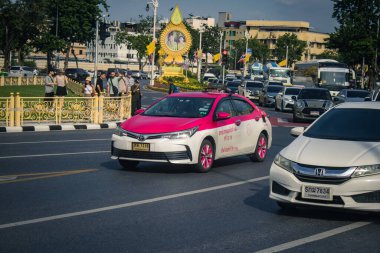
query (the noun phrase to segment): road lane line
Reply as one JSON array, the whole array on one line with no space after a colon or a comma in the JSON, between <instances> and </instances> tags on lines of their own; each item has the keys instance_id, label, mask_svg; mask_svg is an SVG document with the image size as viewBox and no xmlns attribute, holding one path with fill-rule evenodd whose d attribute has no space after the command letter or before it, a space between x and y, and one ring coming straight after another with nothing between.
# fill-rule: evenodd
<instances>
[{"instance_id":1,"label":"road lane line","mask_svg":"<svg viewBox=\"0 0 380 253\"><path fill-rule=\"evenodd\" d=\"M340 227L320 233L307 237L296 240L265 249L259 251L253 252L256 253L267 253L278 252L286 250L300 246L309 243L324 239L346 232L365 226L372 224L374 222L356 222L351 224Z\"/></svg>"},{"instance_id":2,"label":"road lane line","mask_svg":"<svg viewBox=\"0 0 380 253\"><path fill-rule=\"evenodd\" d=\"M29 155L11 156L4 156L0 157L0 159L6 159L19 158L23 158L40 157L57 156L75 155L90 154L91 154L110 153L109 149L108 151L97 151L83 152L67 153L43 154Z\"/></svg>"},{"instance_id":3,"label":"road lane line","mask_svg":"<svg viewBox=\"0 0 380 253\"><path fill-rule=\"evenodd\" d=\"M56 220L68 218L73 217L86 215L108 211L136 206L177 198L209 192L227 188L234 187L242 185L256 182L269 179L269 176L265 176L263 177L255 178L248 180L240 181L233 183L225 184L191 191L159 197L143 200L137 201L116 205L109 206L100 208L86 210L82 211L63 214L34 219L4 224L0 224L0 229L16 227L25 225L38 223Z\"/></svg>"},{"instance_id":4,"label":"road lane line","mask_svg":"<svg viewBox=\"0 0 380 253\"><path fill-rule=\"evenodd\" d=\"M20 142L4 143L0 143L0 145L11 145L28 144L34 144L51 143L59 143L72 142L76 142L99 141L111 141L111 138L106 138L108 139L94 139L70 140L63 140L47 141L43 141L25 142Z\"/></svg>"},{"instance_id":5,"label":"road lane line","mask_svg":"<svg viewBox=\"0 0 380 253\"><path fill-rule=\"evenodd\" d=\"M3 184L15 183L22 182L30 181L39 179L43 179L62 176L73 175L82 173L91 172L97 171L97 169L86 169L84 170L78 170L66 171L54 172L36 173L26 174L12 175L0 176L0 185ZM25 177L23 178L18 178L20 177ZM1 180L2 178L6 180ZM8 180L5 179L9 178L8 179Z\"/></svg>"}]
</instances>

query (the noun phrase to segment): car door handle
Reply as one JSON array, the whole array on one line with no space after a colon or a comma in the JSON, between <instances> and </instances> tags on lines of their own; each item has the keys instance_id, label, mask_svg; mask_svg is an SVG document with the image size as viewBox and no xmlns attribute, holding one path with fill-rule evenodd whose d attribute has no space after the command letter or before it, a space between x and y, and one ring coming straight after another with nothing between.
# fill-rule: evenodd
<instances>
[{"instance_id":1,"label":"car door handle","mask_svg":"<svg viewBox=\"0 0 380 253\"><path fill-rule=\"evenodd\" d=\"M237 126L240 126L241 122L241 120L236 120L235 123Z\"/></svg>"}]
</instances>

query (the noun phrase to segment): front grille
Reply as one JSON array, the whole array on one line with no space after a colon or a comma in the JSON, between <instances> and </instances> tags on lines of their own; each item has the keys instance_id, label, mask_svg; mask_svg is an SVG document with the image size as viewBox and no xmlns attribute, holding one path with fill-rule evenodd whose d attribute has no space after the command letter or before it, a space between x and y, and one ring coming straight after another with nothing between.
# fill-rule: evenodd
<instances>
[{"instance_id":1,"label":"front grille","mask_svg":"<svg viewBox=\"0 0 380 253\"><path fill-rule=\"evenodd\" d=\"M277 194L285 196L288 196L290 192L291 191L281 185L274 181L273 180L272 187L272 191Z\"/></svg>"},{"instance_id":2,"label":"front grille","mask_svg":"<svg viewBox=\"0 0 380 253\"><path fill-rule=\"evenodd\" d=\"M144 138L144 140L159 139L162 137L162 134L139 134L126 131L125 130L124 135L126 135L128 137L133 138L138 140L140 136L143 136Z\"/></svg>"},{"instance_id":3,"label":"front grille","mask_svg":"<svg viewBox=\"0 0 380 253\"><path fill-rule=\"evenodd\" d=\"M353 198L355 202L360 203L380 203L380 191L375 191L377 192L371 192L362 194L354 195L351 197Z\"/></svg>"},{"instance_id":4,"label":"front grille","mask_svg":"<svg viewBox=\"0 0 380 253\"><path fill-rule=\"evenodd\" d=\"M327 177L321 178L313 177L296 174L294 174L297 178L299 180L303 182L312 183L331 184L332 184L336 185L341 184L349 180L351 178L325 178Z\"/></svg>"},{"instance_id":5,"label":"front grille","mask_svg":"<svg viewBox=\"0 0 380 253\"><path fill-rule=\"evenodd\" d=\"M299 201L313 203L325 204L338 205L343 205L345 204L341 197L339 196L333 196L333 200L332 201L322 200L318 200L302 198L302 194L300 193L299 192L296 198L297 201Z\"/></svg>"},{"instance_id":6,"label":"front grille","mask_svg":"<svg viewBox=\"0 0 380 253\"><path fill-rule=\"evenodd\" d=\"M125 150L121 150L113 147L112 154L114 156L128 158L140 159L153 160L167 161L172 160L185 160L190 159L189 152L188 154L189 151L167 152L149 152L139 151Z\"/></svg>"}]
</instances>

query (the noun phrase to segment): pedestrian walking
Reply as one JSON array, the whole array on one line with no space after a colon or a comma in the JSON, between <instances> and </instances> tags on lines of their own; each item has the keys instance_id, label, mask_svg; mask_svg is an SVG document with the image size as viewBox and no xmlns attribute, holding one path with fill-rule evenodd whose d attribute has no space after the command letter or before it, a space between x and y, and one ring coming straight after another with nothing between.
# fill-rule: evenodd
<instances>
[{"instance_id":1,"label":"pedestrian walking","mask_svg":"<svg viewBox=\"0 0 380 253\"><path fill-rule=\"evenodd\" d=\"M141 100L142 96L140 88L140 84L137 80L131 87L131 113L133 117L138 109L141 109Z\"/></svg>"},{"instance_id":2,"label":"pedestrian walking","mask_svg":"<svg viewBox=\"0 0 380 253\"><path fill-rule=\"evenodd\" d=\"M172 78L169 78L169 87L168 94L177 93L179 92L179 88L175 85L174 84Z\"/></svg>"},{"instance_id":3,"label":"pedestrian walking","mask_svg":"<svg viewBox=\"0 0 380 253\"><path fill-rule=\"evenodd\" d=\"M85 82L83 86L83 96L86 97L90 97L94 96L94 93L95 89L91 82L91 77L87 77L85 80Z\"/></svg>"},{"instance_id":4,"label":"pedestrian walking","mask_svg":"<svg viewBox=\"0 0 380 253\"><path fill-rule=\"evenodd\" d=\"M53 70L49 70L48 74L45 78L45 97L44 101L46 101L49 108L53 107L52 106L52 103L54 95L54 87L55 83L54 78L54 72Z\"/></svg>"},{"instance_id":5,"label":"pedestrian walking","mask_svg":"<svg viewBox=\"0 0 380 253\"><path fill-rule=\"evenodd\" d=\"M121 96L127 94L129 90L129 85L128 81L129 81L125 76L123 72L122 72L120 73L119 74L118 85L119 91L118 95Z\"/></svg>"},{"instance_id":6,"label":"pedestrian walking","mask_svg":"<svg viewBox=\"0 0 380 253\"><path fill-rule=\"evenodd\" d=\"M55 78L55 82L57 86L56 95L59 96L63 97L67 95L67 88L68 80L67 78L62 71L59 71L57 76Z\"/></svg>"},{"instance_id":7,"label":"pedestrian walking","mask_svg":"<svg viewBox=\"0 0 380 253\"><path fill-rule=\"evenodd\" d=\"M110 96L118 96L119 92L119 86L118 88L119 82L118 77L117 77L115 72L111 72L108 81L107 94Z\"/></svg>"},{"instance_id":8,"label":"pedestrian walking","mask_svg":"<svg viewBox=\"0 0 380 253\"><path fill-rule=\"evenodd\" d=\"M130 91L133 84L134 86L135 81L136 80L132 77L131 72L127 72L127 77L129 81L129 89Z\"/></svg>"},{"instance_id":9,"label":"pedestrian walking","mask_svg":"<svg viewBox=\"0 0 380 253\"><path fill-rule=\"evenodd\" d=\"M98 95L99 97L100 93L103 93L104 91L104 80L106 80L106 75L105 73L101 73L99 77L98 77L96 81L96 85L95 90Z\"/></svg>"}]
</instances>

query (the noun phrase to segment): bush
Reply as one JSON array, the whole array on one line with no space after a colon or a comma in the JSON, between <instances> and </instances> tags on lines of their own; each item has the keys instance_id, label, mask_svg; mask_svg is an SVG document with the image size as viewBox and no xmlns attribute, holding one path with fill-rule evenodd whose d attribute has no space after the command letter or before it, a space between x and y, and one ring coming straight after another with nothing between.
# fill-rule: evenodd
<instances>
[{"instance_id":1,"label":"bush","mask_svg":"<svg viewBox=\"0 0 380 253\"><path fill-rule=\"evenodd\" d=\"M21 64L24 66L27 66L32 68L36 68L36 66L37 66L35 61L25 61Z\"/></svg>"}]
</instances>

